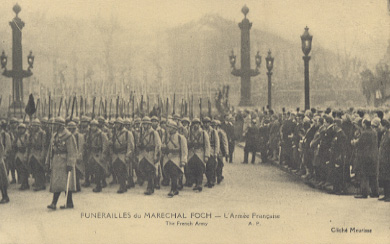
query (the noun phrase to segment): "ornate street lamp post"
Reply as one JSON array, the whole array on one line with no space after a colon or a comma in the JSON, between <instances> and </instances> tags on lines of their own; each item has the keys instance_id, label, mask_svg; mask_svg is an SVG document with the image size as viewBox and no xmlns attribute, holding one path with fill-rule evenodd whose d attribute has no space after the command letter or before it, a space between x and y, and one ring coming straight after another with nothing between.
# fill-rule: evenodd
<instances>
[{"instance_id":1,"label":"ornate street lamp post","mask_svg":"<svg viewBox=\"0 0 390 244\"><path fill-rule=\"evenodd\" d=\"M258 51L255 57L256 61L256 70L251 69L250 64L250 29L252 25L246 17L249 11L249 9L246 5L242 8L242 12L245 16L241 23L239 23L239 27L241 30L241 69L235 69L236 57L233 52L233 50L229 57L232 70L231 74L238 77L241 77L241 95L240 102L239 106L252 106L251 95L251 88L250 77L256 76L260 74L259 69L261 62L261 57Z\"/></svg>"},{"instance_id":2,"label":"ornate street lamp post","mask_svg":"<svg viewBox=\"0 0 390 244\"><path fill-rule=\"evenodd\" d=\"M11 106L14 110L22 108L24 106L23 99L23 86L22 79L32 75L31 69L33 68L34 58L31 51L27 59L29 66L28 70L23 70L22 53L22 28L24 27L25 23L18 17L18 13L21 11L21 7L17 4L12 8L16 15L13 20L9 23L12 29L12 35L13 39L12 46L12 70L7 70L6 66L7 64L7 57L3 51L0 57L2 69L4 69L3 75L7 77L12 78L12 98L13 102L12 102Z\"/></svg>"},{"instance_id":3,"label":"ornate street lamp post","mask_svg":"<svg viewBox=\"0 0 390 244\"><path fill-rule=\"evenodd\" d=\"M303 58L304 62L304 76L305 81L304 85L305 93L305 110L311 109L310 108L310 97L309 78L309 62L310 58L309 54L311 50L312 40L313 36L309 34L309 29L306 25L306 27L304 32L302 36L301 34L302 50L304 54Z\"/></svg>"},{"instance_id":4,"label":"ornate street lamp post","mask_svg":"<svg viewBox=\"0 0 390 244\"><path fill-rule=\"evenodd\" d=\"M272 107L272 96L271 92L272 86L271 77L273 73L272 72L273 67L274 59L271 55L271 50L269 50L268 55L265 59L266 59L266 65L268 72L267 71L268 81L268 106L270 110Z\"/></svg>"}]
</instances>

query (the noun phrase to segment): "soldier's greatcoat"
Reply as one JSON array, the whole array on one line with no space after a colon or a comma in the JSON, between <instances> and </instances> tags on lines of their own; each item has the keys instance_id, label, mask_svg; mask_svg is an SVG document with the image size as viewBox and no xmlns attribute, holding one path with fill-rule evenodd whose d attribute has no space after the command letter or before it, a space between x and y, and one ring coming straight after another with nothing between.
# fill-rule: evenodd
<instances>
[{"instance_id":1,"label":"soldier's greatcoat","mask_svg":"<svg viewBox=\"0 0 390 244\"><path fill-rule=\"evenodd\" d=\"M18 134L15 139L14 143L14 147L16 150L15 159L15 163L18 161L20 161L25 168L29 171L31 171L31 169L28 163L28 140L29 136L27 132L23 133L25 134L20 135Z\"/></svg>"},{"instance_id":2,"label":"soldier's greatcoat","mask_svg":"<svg viewBox=\"0 0 390 244\"><path fill-rule=\"evenodd\" d=\"M379 180L384 181L390 181L390 134L389 130L386 130L384 134L382 136L379 151Z\"/></svg>"},{"instance_id":3,"label":"soldier's greatcoat","mask_svg":"<svg viewBox=\"0 0 390 244\"><path fill-rule=\"evenodd\" d=\"M209 135L210 145L210 157L214 157L216 159L218 156L220 152L220 141L219 136L217 131L211 127L207 130L204 131Z\"/></svg>"},{"instance_id":4,"label":"soldier's greatcoat","mask_svg":"<svg viewBox=\"0 0 390 244\"><path fill-rule=\"evenodd\" d=\"M75 139L73 135L66 129L58 133L55 133L53 141L53 158L50 167L51 171L50 190L51 193L66 191L68 176L67 170L67 166L72 166L72 171L70 172L69 191L76 192L76 171L75 173L76 160L78 153Z\"/></svg>"},{"instance_id":5,"label":"soldier's greatcoat","mask_svg":"<svg viewBox=\"0 0 390 244\"><path fill-rule=\"evenodd\" d=\"M46 154L45 146L46 144L46 136L45 132L41 129L39 129L39 130L35 132L30 134L29 141L29 157L28 161L30 162L34 159L43 167L41 168L45 168L45 162L44 162Z\"/></svg>"},{"instance_id":6,"label":"soldier's greatcoat","mask_svg":"<svg viewBox=\"0 0 390 244\"><path fill-rule=\"evenodd\" d=\"M163 149L163 162L164 168L167 163L171 161L173 163L183 172L183 167L187 162L188 151L187 142L186 138L182 135L177 132L176 133L168 135L166 142L164 142Z\"/></svg>"},{"instance_id":7,"label":"soldier's greatcoat","mask_svg":"<svg viewBox=\"0 0 390 244\"><path fill-rule=\"evenodd\" d=\"M132 155L133 157L134 149L134 138L132 133L124 128L121 128L123 129L113 134L112 143L112 161L113 163L117 161L118 161L124 164L126 168L128 168Z\"/></svg>"},{"instance_id":8,"label":"soldier's greatcoat","mask_svg":"<svg viewBox=\"0 0 390 244\"><path fill-rule=\"evenodd\" d=\"M140 160L144 159L149 163L154 166L158 163L161 155L161 141L158 132L156 131L152 128L151 128L147 131L143 131L141 135L140 136L140 147L139 145L140 153Z\"/></svg>"},{"instance_id":9,"label":"soldier's greatcoat","mask_svg":"<svg viewBox=\"0 0 390 244\"><path fill-rule=\"evenodd\" d=\"M76 131L73 135L75 138L76 145L78 150L78 152L76 160L76 167L84 176L85 174L85 164L83 161L83 155L85 143L85 135Z\"/></svg>"},{"instance_id":10,"label":"soldier's greatcoat","mask_svg":"<svg viewBox=\"0 0 390 244\"><path fill-rule=\"evenodd\" d=\"M87 134L87 142L88 144L84 149L89 156L88 163L92 164L96 163L97 164L103 168L106 174L109 172L108 169L108 163L106 159L106 158L108 154L109 146L109 142L106 134L99 129L98 129L93 133L91 133L91 137L92 138L88 139L89 134Z\"/></svg>"},{"instance_id":11,"label":"soldier's greatcoat","mask_svg":"<svg viewBox=\"0 0 390 244\"><path fill-rule=\"evenodd\" d=\"M6 187L8 186L8 182L7 171L6 166L4 161L5 153L5 149L2 142L0 142L0 188Z\"/></svg>"},{"instance_id":12,"label":"soldier's greatcoat","mask_svg":"<svg viewBox=\"0 0 390 244\"><path fill-rule=\"evenodd\" d=\"M206 164L206 158L210 157L210 141L207 132L200 128L196 131L191 129L191 131L188 142L188 157L189 161L192 157L198 157L205 167Z\"/></svg>"}]
</instances>

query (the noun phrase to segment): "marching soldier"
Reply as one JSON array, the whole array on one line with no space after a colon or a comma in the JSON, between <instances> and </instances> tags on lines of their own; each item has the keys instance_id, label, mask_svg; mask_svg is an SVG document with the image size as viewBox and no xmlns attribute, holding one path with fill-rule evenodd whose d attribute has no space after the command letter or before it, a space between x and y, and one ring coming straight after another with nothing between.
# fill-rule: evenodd
<instances>
[{"instance_id":1,"label":"marching soldier","mask_svg":"<svg viewBox=\"0 0 390 244\"><path fill-rule=\"evenodd\" d=\"M4 145L3 140L0 140L0 188L2 195L2 199L0 200L0 204L4 204L9 202L10 200L7 193L8 183L7 171L4 159L7 153ZM5 135L2 130L2 136ZM10 140L7 142L10 143ZM2 137L2 139L4 138L6 137Z\"/></svg>"},{"instance_id":2,"label":"marching soldier","mask_svg":"<svg viewBox=\"0 0 390 244\"><path fill-rule=\"evenodd\" d=\"M137 184L138 182L139 186L142 186L144 182L144 176L140 170L139 165L141 155L140 154L140 149L138 148L140 144L141 132L141 119L139 118L135 118L134 123L133 135L134 137L135 152L133 158L133 165L136 173L137 179Z\"/></svg>"},{"instance_id":3,"label":"marching soldier","mask_svg":"<svg viewBox=\"0 0 390 244\"><path fill-rule=\"evenodd\" d=\"M12 144L11 137L10 133L7 132L7 122L3 120L1 123L1 133L0 131L1 137L1 142L4 148L4 152L3 157L4 163L6 167L6 172L8 176L8 174L11 164L13 164L11 156L12 154ZM13 179L14 181L15 174L13 175Z\"/></svg>"},{"instance_id":4,"label":"marching soldier","mask_svg":"<svg viewBox=\"0 0 390 244\"><path fill-rule=\"evenodd\" d=\"M55 210L61 192L65 192L67 196L66 204L60 207L61 209L70 208L74 208L72 197L72 192L76 192L76 178L75 167L78 153L76 144L74 136L65 128L65 120L58 116L55 120L55 131L53 142L53 158L51 162L51 165L47 165L51 171L50 192L54 193L53 194L53 199L51 204L47 206L50 209Z\"/></svg>"},{"instance_id":5,"label":"marching soldier","mask_svg":"<svg viewBox=\"0 0 390 244\"><path fill-rule=\"evenodd\" d=\"M131 164L130 160L134 150L134 141L132 133L125 129L123 125L123 120L119 117L114 124L115 128L112 139L112 162L113 169L115 173L118 178L118 180L120 187L117 193L121 194L122 193L127 192L126 181L129 178L129 185L134 186L134 183L132 177L128 178L128 172L131 171Z\"/></svg>"},{"instance_id":6,"label":"marching soldier","mask_svg":"<svg viewBox=\"0 0 390 244\"><path fill-rule=\"evenodd\" d=\"M96 186L92 191L96 193L102 191L102 184L105 179L105 177L108 172L108 163L107 159L108 151L108 139L105 133L102 132L98 127L99 123L95 120L92 120L90 124L90 131L87 136L86 141L87 142L85 148L87 154L88 162L92 167L95 176L95 180Z\"/></svg>"},{"instance_id":7,"label":"marching soldier","mask_svg":"<svg viewBox=\"0 0 390 244\"><path fill-rule=\"evenodd\" d=\"M183 166L186 164L187 160L188 151L186 138L182 135L178 133L177 124L172 120L168 120L167 125L167 139L163 143L163 168L167 176L171 181L171 189L167 196L172 197L179 194L178 187L178 181L183 174Z\"/></svg>"},{"instance_id":8,"label":"marching soldier","mask_svg":"<svg viewBox=\"0 0 390 244\"><path fill-rule=\"evenodd\" d=\"M45 161L44 163L46 152L45 148L46 142L46 135L44 131L40 127L40 122L38 119L34 119L31 124L29 140L28 141L28 146L29 154L28 163L32 170L35 180L35 186L34 191L46 190L45 183Z\"/></svg>"},{"instance_id":9,"label":"marching soldier","mask_svg":"<svg viewBox=\"0 0 390 244\"><path fill-rule=\"evenodd\" d=\"M133 170L135 165L134 160L135 149L136 143L134 137L132 126L131 127L132 122L131 118L127 118L123 120L124 128L126 129L133 139L133 142L132 151L130 155L130 157L127 162L129 166L128 169L127 190L128 189L135 187L135 185L133 177Z\"/></svg>"},{"instance_id":10,"label":"marching soldier","mask_svg":"<svg viewBox=\"0 0 390 244\"><path fill-rule=\"evenodd\" d=\"M159 120L156 115L151 118L152 126L152 127L156 132L157 130L161 142L164 142L166 136L166 132L165 129L161 128L159 125ZM168 183L167 185L169 185L169 179L165 176L165 174L163 170L162 158L161 156L160 163L158 166L158 173L155 180L155 189L160 189L160 181L162 175L164 183Z\"/></svg>"},{"instance_id":11,"label":"marching soldier","mask_svg":"<svg viewBox=\"0 0 390 244\"><path fill-rule=\"evenodd\" d=\"M86 151L86 146L85 144L82 153L83 160L85 171L85 179L83 184L81 185L84 187L89 187L90 185L90 179L92 178L93 172L93 168L92 164L90 164L88 157L89 154L87 150ZM89 126L90 118L86 116L82 116L80 122L80 127L79 132L81 137L81 134L83 138L85 143L86 143L86 139L88 134L89 134Z\"/></svg>"},{"instance_id":12,"label":"marching soldier","mask_svg":"<svg viewBox=\"0 0 390 244\"><path fill-rule=\"evenodd\" d=\"M206 168L206 164L209 160L210 154L210 141L207 132L203 130L200 126L200 121L197 117L192 120L192 125L191 132L189 136L188 145L188 159L189 157L188 164L189 174L190 178L185 180L190 183L194 181L196 185L193 189L194 191L201 192L202 188L203 175Z\"/></svg>"},{"instance_id":13,"label":"marching soldier","mask_svg":"<svg viewBox=\"0 0 390 244\"><path fill-rule=\"evenodd\" d=\"M99 128L101 132L105 134L109 142L110 137L110 133L111 133L109 129L108 129L106 125L106 121L103 116L100 116L97 118L98 122L98 128ZM107 154L104 160L107 160L106 164L109 165L111 161L109 151L108 149ZM107 185L106 181L106 177L103 177L102 184L102 188L105 188ZM111 167L109 167L109 173L113 173L111 171ZM110 183L114 183L116 182L112 182ZM113 177L115 177L114 175Z\"/></svg>"},{"instance_id":14,"label":"marching soldier","mask_svg":"<svg viewBox=\"0 0 390 244\"><path fill-rule=\"evenodd\" d=\"M11 173L12 179L10 183L11 184L16 184L16 177L15 173L17 170L17 168L15 162L15 158L16 152L15 148L12 148L9 155L9 169ZM9 133L11 138L11 142L13 146L17 136L17 132L18 120L15 118L11 118L10 123L10 128ZM21 183L19 173L18 171L18 183Z\"/></svg>"},{"instance_id":15,"label":"marching soldier","mask_svg":"<svg viewBox=\"0 0 390 244\"><path fill-rule=\"evenodd\" d=\"M220 150L220 142L219 137L217 131L213 129L210 125L211 125L211 121L209 117L205 117L203 120L204 129L207 134L209 135L210 145L210 155L209 159L206 164L206 172L205 172L207 180L206 187L211 188L215 185L216 177L217 158L219 154Z\"/></svg>"},{"instance_id":16,"label":"marching soldier","mask_svg":"<svg viewBox=\"0 0 390 244\"><path fill-rule=\"evenodd\" d=\"M16 152L15 157L15 164L18 170L18 180L20 181L21 185L20 190L25 190L29 189L29 185L28 180L29 176L30 168L28 164L28 152L27 148L28 144L28 137L29 137L27 132L26 125L22 123L21 122L18 126L18 133L16 136L14 143L14 148Z\"/></svg>"},{"instance_id":17,"label":"marching soldier","mask_svg":"<svg viewBox=\"0 0 390 244\"><path fill-rule=\"evenodd\" d=\"M221 122L218 120L213 120L212 123L212 127L217 131L220 141L220 149L219 153L217 157L217 165L216 170L217 184L220 184L224 178L223 176L224 158L228 159L229 155L229 151L228 140L226 133L220 128Z\"/></svg>"},{"instance_id":18,"label":"marching soldier","mask_svg":"<svg viewBox=\"0 0 390 244\"><path fill-rule=\"evenodd\" d=\"M227 161L230 163L232 163L233 159L233 155L235 144L235 135L233 122L234 118L230 115L226 115L223 124L221 125L221 129L225 132L228 139L228 146L229 152Z\"/></svg>"},{"instance_id":19,"label":"marching soldier","mask_svg":"<svg viewBox=\"0 0 390 244\"><path fill-rule=\"evenodd\" d=\"M145 195L150 195L154 193L154 183L156 176L158 165L160 159L161 147L161 141L157 131L153 130L151 126L151 121L149 117L145 116L142 120L142 130L140 134L140 143L139 147L140 151L140 157L141 159L139 164L140 170L146 177L148 181L147 192L146 190Z\"/></svg>"},{"instance_id":20,"label":"marching soldier","mask_svg":"<svg viewBox=\"0 0 390 244\"><path fill-rule=\"evenodd\" d=\"M78 153L76 159L76 192L80 192L81 191L80 182L80 178L82 178L85 174L85 165L83 161L83 155L85 140L85 136L77 131L77 126L75 122L71 121L67 126L67 129L71 132L75 139L77 149Z\"/></svg>"}]
</instances>

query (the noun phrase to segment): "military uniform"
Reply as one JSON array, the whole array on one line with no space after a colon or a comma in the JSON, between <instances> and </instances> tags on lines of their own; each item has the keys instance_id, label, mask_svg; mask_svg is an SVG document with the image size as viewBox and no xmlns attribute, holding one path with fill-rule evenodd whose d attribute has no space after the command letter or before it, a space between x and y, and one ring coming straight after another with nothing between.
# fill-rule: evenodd
<instances>
[{"instance_id":1,"label":"military uniform","mask_svg":"<svg viewBox=\"0 0 390 244\"><path fill-rule=\"evenodd\" d=\"M28 140L29 136L27 132L26 131L26 127L23 123L18 125L18 131L20 128L24 128L24 132L20 133L18 132L14 141L14 148L16 153L15 156L15 164L18 170L18 180L20 181L21 185L20 190L24 190L29 189L29 185L28 180L31 169L28 163Z\"/></svg>"},{"instance_id":2,"label":"military uniform","mask_svg":"<svg viewBox=\"0 0 390 244\"><path fill-rule=\"evenodd\" d=\"M169 185L169 180L166 176L164 172L163 167L162 157L160 157L160 163L158 166L158 170L157 175L155 179L155 189L160 189L160 183L161 175L165 184L162 185ZM152 128L157 131L158 134L162 143L164 142L166 135L166 130L159 126L159 120L156 115L151 118L152 124Z\"/></svg>"},{"instance_id":3,"label":"military uniform","mask_svg":"<svg viewBox=\"0 0 390 244\"><path fill-rule=\"evenodd\" d=\"M216 172L218 156L220 152L220 141L218 133L215 129L210 126L207 128L205 128L205 133L206 131L209 136L210 144L210 155L209 159L206 164L206 170L205 175L206 173L207 182L205 186L211 188L215 185L216 179ZM211 122L209 117L205 117L204 119L204 123Z\"/></svg>"},{"instance_id":4,"label":"military uniform","mask_svg":"<svg viewBox=\"0 0 390 244\"><path fill-rule=\"evenodd\" d=\"M161 153L161 141L159 136L157 132L151 126L151 121L149 117L145 117L141 120L143 124L149 124L150 128L147 130L142 129L140 136L140 142L139 146L140 154L140 161L139 165L140 169L139 169L142 173L147 179L148 183L147 190L145 193L146 195L150 195L154 193L154 185Z\"/></svg>"},{"instance_id":5,"label":"military uniform","mask_svg":"<svg viewBox=\"0 0 390 244\"><path fill-rule=\"evenodd\" d=\"M56 205L61 192L66 192L67 198L67 203L65 206L61 206L61 208L73 208L72 192L76 192L76 162L78 153L76 144L74 136L65 128L65 120L58 116L54 122L63 128L59 130L54 134L53 143L53 156L50 167L51 171L50 192L54 193L53 194L53 199L52 204L47 207L51 209L56 209ZM68 192L65 191L69 185Z\"/></svg>"},{"instance_id":6,"label":"military uniform","mask_svg":"<svg viewBox=\"0 0 390 244\"><path fill-rule=\"evenodd\" d=\"M29 155L28 162L32 170L35 180L35 186L34 190L37 191L46 189L45 184L45 165L46 147L45 149L46 141L46 135L44 131L39 127L41 122L37 119L31 122L32 127L38 127L35 129L31 128L30 132L28 144Z\"/></svg>"},{"instance_id":7,"label":"military uniform","mask_svg":"<svg viewBox=\"0 0 390 244\"><path fill-rule=\"evenodd\" d=\"M9 202L9 198L7 193L8 183L7 171L6 166L4 160L4 158L6 154L6 150L3 143L3 140L1 140L0 143L0 188L2 195L2 199L0 200L0 204L4 204Z\"/></svg>"},{"instance_id":8,"label":"military uniform","mask_svg":"<svg viewBox=\"0 0 390 244\"><path fill-rule=\"evenodd\" d=\"M133 179L128 176L129 169L131 166L130 160L134 151L134 139L132 133L127 130L123 127L123 120L119 118L115 121L115 125L120 123L121 128L118 132L115 128L113 135L112 142L112 163L113 169L118 179L120 186L118 193L123 193L127 191L126 181L128 178L131 182L128 183L134 185Z\"/></svg>"},{"instance_id":9,"label":"military uniform","mask_svg":"<svg viewBox=\"0 0 390 244\"><path fill-rule=\"evenodd\" d=\"M92 190L95 192L101 192L102 188L102 184L105 179L106 175L109 172L108 167L107 154L108 156L109 143L106 134L102 132L98 127L94 132L90 131L87 136L86 141L87 143L85 147L86 152L89 156L88 157L88 162L92 167L95 175L95 179L96 187ZM91 120L91 126L97 126L98 124L96 120Z\"/></svg>"},{"instance_id":10,"label":"military uniform","mask_svg":"<svg viewBox=\"0 0 390 244\"><path fill-rule=\"evenodd\" d=\"M83 154L85 143L85 135L77 131L77 126L75 122L70 122L67 127L69 131L71 131L75 139L77 149L78 153L76 157L76 192L81 191L80 183L80 179L85 176L85 164L83 161Z\"/></svg>"},{"instance_id":11,"label":"military uniform","mask_svg":"<svg viewBox=\"0 0 390 244\"><path fill-rule=\"evenodd\" d=\"M179 194L178 190L178 180L182 177L185 164L186 164L188 152L187 141L185 137L177 132L177 124L171 120L167 122L167 127L172 128L173 133L167 133L167 139L163 143L163 150L162 148L163 156L163 168L166 175L172 182L171 186L171 190L167 196L173 197L175 195Z\"/></svg>"},{"instance_id":12,"label":"military uniform","mask_svg":"<svg viewBox=\"0 0 390 244\"><path fill-rule=\"evenodd\" d=\"M197 117L192 120L192 126L188 142L188 164L189 174L190 178L186 180L190 182L195 182L196 186L192 189L195 191L202 191L202 187L203 175L205 171L206 167L206 163L209 159L210 155L210 142L209 137L206 131L199 127L195 130L194 124L198 124L200 127L200 121Z\"/></svg>"},{"instance_id":13,"label":"military uniform","mask_svg":"<svg viewBox=\"0 0 390 244\"><path fill-rule=\"evenodd\" d=\"M7 176L10 169L11 164L13 164L11 156L12 154L12 142L10 132L9 134L6 130L6 125L7 125L5 121L3 121L1 126L2 126L0 134L1 137L0 138L2 144L4 148L4 153L3 158L6 168ZM15 177L15 173L13 176L13 180Z\"/></svg>"},{"instance_id":14,"label":"military uniform","mask_svg":"<svg viewBox=\"0 0 390 244\"><path fill-rule=\"evenodd\" d=\"M228 158L227 162L232 163L235 144L235 135L234 126L232 122L227 118L226 119L221 126L221 129L225 132L228 139L228 147L229 151Z\"/></svg>"},{"instance_id":15,"label":"military uniform","mask_svg":"<svg viewBox=\"0 0 390 244\"><path fill-rule=\"evenodd\" d=\"M137 177L137 183L141 186L143 185L145 178L145 177L141 171L140 170L139 164L140 160L140 147L139 149L140 143L141 131L140 126L141 120L140 118L136 118L134 121L134 127L133 132L135 149L134 152L135 152L132 158L133 166L135 172Z\"/></svg>"},{"instance_id":16,"label":"military uniform","mask_svg":"<svg viewBox=\"0 0 390 244\"><path fill-rule=\"evenodd\" d=\"M88 125L90 121L89 117L83 116L82 115L80 122L80 126L79 133L81 137L81 134L84 140L84 145L82 153L82 158L83 158L82 162L84 163L85 172L84 179L84 183L81 185L84 187L89 187L92 179L93 173L93 165L89 160L89 153L91 153L87 150L87 138L89 134L89 129Z\"/></svg>"},{"instance_id":17,"label":"military uniform","mask_svg":"<svg viewBox=\"0 0 390 244\"><path fill-rule=\"evenodd\" d=\"M225 158L227 159L229 156L229 147L228 138L225 132L225 131L220 128L219 129L220 123L221 124L219 120L215 120L214 123L216 127L215 131L216 130L218 134L220 143L220 149L219 153L217 157L217 165L216 170L217 184L218 184L224 179L223 175L224 159Z\"/></svg>"}]
</instances>

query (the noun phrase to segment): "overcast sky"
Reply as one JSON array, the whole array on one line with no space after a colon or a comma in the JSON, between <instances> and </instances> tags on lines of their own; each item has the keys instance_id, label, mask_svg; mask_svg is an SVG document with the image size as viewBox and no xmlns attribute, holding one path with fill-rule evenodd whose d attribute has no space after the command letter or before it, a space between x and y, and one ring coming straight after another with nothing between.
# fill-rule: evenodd
<instances>
[{"instance_id":1,"label":"overcast sky","mask_svg":"<svg viewBox=\"0 0 390 244\"><path fill-rule=\"evenodd\" d=\"M118 18L121 25L125 27L129 25L137 29L160 30L167 27L171 27L197 19L208 13L213 13L234 21L239 22L243 17L241 9L245 3L250 9L248 17L253 23L253 28L267 30L287 39L299 42L305 26L309 26L311 33L314 37L315 41L326 48L337 51L346 49L360 57L374 63L383 56L390 38L390 17L387 7L387 0L248 0L244 1L234 0L17 0L2 0L2 9L10 9L9 14L1 15L0 22L8 25L8 21L12 19L14 15L11 9L16 1L22 6L21 18L27 23L25 31L27 31L28 23L28 15L36 11L46 12L48 16L53 17L60 15L77 18L81 21L86 21L98 15L109 17L113 12Z\"/></svg>"}]
</instances>

